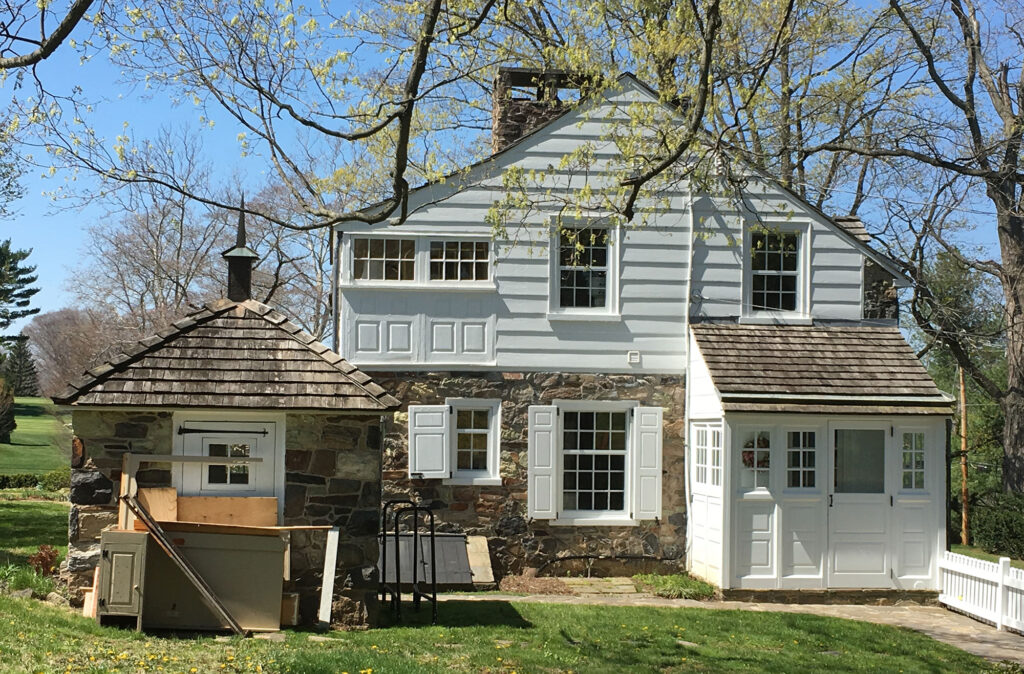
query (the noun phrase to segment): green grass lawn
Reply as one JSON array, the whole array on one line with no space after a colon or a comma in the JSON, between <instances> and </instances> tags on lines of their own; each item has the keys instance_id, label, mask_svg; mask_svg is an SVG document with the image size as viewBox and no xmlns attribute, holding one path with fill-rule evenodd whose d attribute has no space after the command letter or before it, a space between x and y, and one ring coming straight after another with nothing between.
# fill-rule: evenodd
<instances>
[{"instance_id":1,"label":"green grass lawn","mask_svg":"<svg viewBox=\"0 0 1024 674\"><path fill-rule=\"evenodd\" d=\"M7 564L25 564L29 555L35 552L40 545L45 543L59 548L62 559L67 550L68 503L62 502L35 500L0 500L0 566Z\"/></svg>"},{"instance_id":2,"label":"green grass lawn","mask_svg":"<svg viewBox=\"0 0 1024 674\"><path fill-rule=\"evenodd\" d=\"M63 423L66 419L61 417L52 402L46 398L15 398L15 412L17 427L13 433L9 444L0 443L0 474L28 473L41 474L68 465L71 435Z\"/></svg>"},{"instance_id":3,"label":"green grass lawn","mask_svg":"<svg viewBox=\"0 0 1024 674\"><path fill-rule=\"evenodd\" d=\"M68 671L77 672L126 671L203 672L226 671L300 672L306 674L334 672L412 673L451 672L717 672L874 672L980 672L994 669L978 658L909 630L807 615L707 610L529 604L510 602L447 602L441 605L441 624L435 627L424 623L347 633L331 633L329 641L311 641L307 632L289 632L285 644L253 639L218 642L209 637L178 639L98 627L94 622L42 603L0 597L0 658L5 672Z\"/></svg>"},{"instance_id":4,"label":"green grass lawn","mask_svg":"<svg viewBox=\"0 0 1024 674\"><path fill-rule=\"evenodd\" d=\"M991 554L975 546L968 546L960 544L951 544L950 548L952 552L965 555L992 562L998 562L1000 556ZM1022 569L1024 569L1024 560L1015 559L1011 559L1011 566Z\"/></svg>"}]
</instances>

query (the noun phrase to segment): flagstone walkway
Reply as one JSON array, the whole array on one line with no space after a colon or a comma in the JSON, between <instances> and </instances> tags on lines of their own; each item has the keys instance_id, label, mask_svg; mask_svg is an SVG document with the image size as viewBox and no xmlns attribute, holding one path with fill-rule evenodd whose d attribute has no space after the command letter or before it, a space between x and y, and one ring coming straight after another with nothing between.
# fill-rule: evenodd
<instances>
[{"instance_id":1,"label":"flagstone walkway","mask_svg":"<svg viewBox=\"0 0 1024 674\"><path fill-rule=\"evenodd\" d=\"M597 579L561 578L577 595L521 595L488 593L439 595L439 601L504 601L540 603L591 604L625 606L646 606L801 613L857 620L914 629L936 639L992 661L1007 660L1024 664L1024 637L1010 632L1000 632L993 627L938 606L906 605L887 606L761 603L734 601L703 601L663 598L637 592L630 578L603 578Z\"/></svg>"}]
</instances>

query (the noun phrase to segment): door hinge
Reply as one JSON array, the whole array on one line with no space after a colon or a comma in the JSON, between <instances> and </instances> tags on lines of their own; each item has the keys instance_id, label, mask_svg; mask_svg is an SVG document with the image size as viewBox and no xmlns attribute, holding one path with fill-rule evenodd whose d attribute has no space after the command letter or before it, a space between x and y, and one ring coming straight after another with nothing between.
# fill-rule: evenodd
<instances>
[{"instance_id":1,"label":"door hinge","mask_svg":"<svg viewBox=\"0 0 1024 674\"><path fill-rule=\"evenodd\" d=\"M833 505L833 496L834 495L830 494L828 499L828 503L829 507L832 507Z\"/></svg>"},{"instance_id":2,"label":"door hinge","mask_svg":"<svg viewBox=\"0 0 1024 674\"><path fill-rule=\"evenodd\" d=\"M101 558L106 559L108 558L108 551L107 549L103 549L101 552Z\"/></svg>"},{"instance_id":3,"label":"door hinge","mask_svg":"<svg viewBox=\"0 0 1024 674\"><path fill-rule=\"evenodd\" d=\"M891 494L890 496L890 507L893 507L894 505L894 498Z\"/></svg>"},{"instance_id":4,"label":"door hinge","mask_svg":"<svg viewBox=\"0 0 1024 674\"><path fill-rule=\"evenodd\" d=\"M894 437L894 426L890 426L890 437Z\"/></svg>"},{"instance_id":5,"label":"door hinge","mask_svg":"<svg viewBox=\"0 0 1024 674\"><path fill-rule=\"evenodd\" d=\"M561 412L561 408L556 406L556 416L560 416Z\"/></svg>"},{"instance_id":6,"label":"door hinge","mask_svg":"<svg viewBox=\"0 0 1024 674\"><path fill-rule=\"evenodd\" d=\"M454 413L454 406L452 405L448 405L448 411L450 415Z\"/></svg>"},{"instance_id":7,"label":"door hinge","mask_svg":"<svg viewBox=\"0 0 1024 674\"><path fill-rule=\"evenodd\" d=\"M101 597L102 598L98 598L97 602L99 606L106 606L106 601L105 599Z\"/></svg>"},{"instance_id":8,"label":"door hinge","mask_svg":"<svg viewBox=\"0 0 1024 674\"><path fill-rule=\"evenodd\" d=\"M629 414L630 418L633 418L634 416L635 407L630 407L629 410Z\"/></svg>"}]
</instances>

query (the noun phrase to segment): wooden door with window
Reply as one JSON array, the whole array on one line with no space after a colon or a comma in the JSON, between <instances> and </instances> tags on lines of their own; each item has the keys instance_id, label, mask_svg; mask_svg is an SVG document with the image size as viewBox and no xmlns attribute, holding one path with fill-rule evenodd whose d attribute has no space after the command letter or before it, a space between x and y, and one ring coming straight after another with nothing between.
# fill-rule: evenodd
<instances>
[{"instance_id":1,"label":"wooden door with window","mask_svg":"<svg viewBox=\"0 0 1024 674\"><path fill-rule=\"evenodd\" d=\"M890 429L889 425L847 422L837 422L829 426L830 452L828 527L828 587L857 588L888 587L892 586L891 569L890 522L891 503L887 479L887 439Z\"/></svg>"},{"instance_id":2,"label":"wooden door with window","mask_svg":"<svg viewBox=\"0 0 1024 674\"><path fill-rule=\"evenodd\" d=\"M275 422L202 422L183 422L180 427L183 437L179 447L183 456L239 458L260 458L259 463L210 463L182 464L177 467L175 485L182 496L255 496L267 497L280 496L283 475L279 475L280 458L276 447L277 431Z\"/></svg>"}]
</instances>

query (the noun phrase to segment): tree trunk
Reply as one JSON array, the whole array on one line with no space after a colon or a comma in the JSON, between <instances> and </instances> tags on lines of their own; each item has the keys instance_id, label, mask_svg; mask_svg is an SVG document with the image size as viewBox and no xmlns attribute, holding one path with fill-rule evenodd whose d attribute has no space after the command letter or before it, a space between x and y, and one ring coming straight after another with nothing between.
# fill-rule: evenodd
<instances>
[{"instance_id":1,"label":"tree trunk","mask_svg":"<svg viewBox=\"0 0 1024 674\"><path fill-rule=\"evenodd\" d=\"M1021 294L1020 279L1024 279L1024 217L1014 213L1015 200L1011 198L1005 204L996 199L999 237L1002 258L1003 276L1002 283L1005 301L1007 364L1007 387L1002 402L1004 417L1003 441L1004 451L1002 481L1005 492L1024 492L1024 298Z\"/></svg>"}]
</instances>

